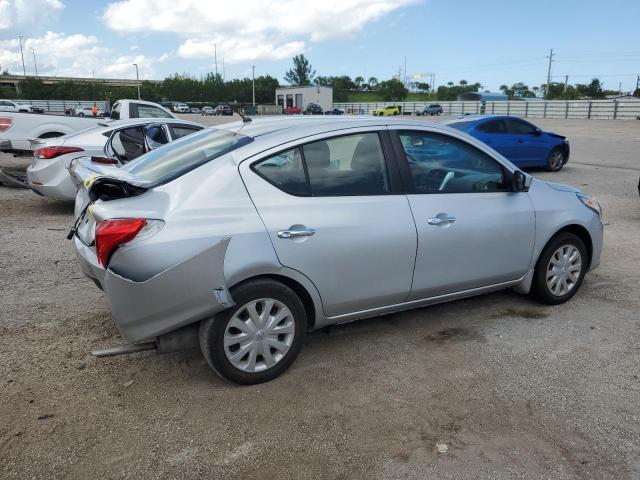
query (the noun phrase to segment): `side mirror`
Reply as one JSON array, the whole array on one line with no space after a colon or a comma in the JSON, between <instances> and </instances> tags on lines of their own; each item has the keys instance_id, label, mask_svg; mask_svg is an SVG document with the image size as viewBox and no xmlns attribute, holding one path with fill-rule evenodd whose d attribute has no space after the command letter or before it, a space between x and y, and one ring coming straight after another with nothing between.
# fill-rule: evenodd
<instances>
[{"instance_id":1,"label":"side mirror","mask_svg":"<svg viewBox=\"0 0 640 480\"><path fill-rule=\"evenodd\" d=\"M536 128L534 134L537 136L541 136L543 132L540 128Z\"/></svg>"},{"instance_id":2,"label":"side mirror","mask_svg":"<svg viewBox=\"0 0 640 480\"><path fill-rule=\"evenodd\" d=\"M514 177L515 191L522 192L527 192L531 186L532 177L517 169L514 173Z\"/></svg>"}]
</instances>

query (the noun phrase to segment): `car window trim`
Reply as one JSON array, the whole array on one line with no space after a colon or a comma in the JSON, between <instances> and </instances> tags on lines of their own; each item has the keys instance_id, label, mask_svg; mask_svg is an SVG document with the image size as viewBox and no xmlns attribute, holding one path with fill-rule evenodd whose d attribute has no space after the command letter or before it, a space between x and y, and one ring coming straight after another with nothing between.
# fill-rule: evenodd
<instances>
[{"instance_id":1,"label":"car window trim","mask_svg":"<svg viewBox=\"0 0 640 480\"><path fill-rule=\"evenodd\" d=\"M513 173L504 164L494 157L471 143L444 132L435 131L427 129L422 129L410 126L398 126L390 131L394 149L397 157L406 194L423 195L435 195L487 193L511 193L516 191L513 179ZM470 147L494 161L502 169L504 180L509 188L498 191L453 192L439 192L421 193L416 191L410 169L406 153L399 138L399 132L412 131L435 135L440 135L451 138L455 141L460 141L465 143Z\"/></svg>"},{"instance_id":2,"label":"car window trim","mask_svg":"<svg viewBox=\"0 0 640 480\"><path fill-rule=\"evenodd\" d=\"M186 124L174 123L166 123L166 125L170 133L172 141L183 137L177 137L175 136L174 127L181 128L192 129L194 133L195 132L199 131L204 129L205 128L195 126L195 125Z\"/></svg>"},{"instance_id":3,"label":"car window trim","mask_svg":"<svg viewBox=\"0 0 640 480\"><path fill-rule=\"evenodd\" d=\"M376 196L397 195L402 195L406 194L397 166L396 156L389 142L384 141L383 133L389 134L386 126L378 126L369 128L364 127L355 127L356 131L344 132L335 135L335 131L323 133L321 138L305 139L299 139L291 142L287 142L288 147L279 149L266 155L258 154L247 159L250 163L249 167L251 171L259 176L280 191L288 195L300 197L321 198L358 197ZM382 148L384 163L389 181L389 192L375 194L359 195L328 195L316 196L312 195L306 161L303 148L305 145L322 141L326 141L342 137L367 133L377 133ZM307 186L307 194L303 195L291 193L283 190L280 186L276 185L263 175L255 168L257 164L265 160L297 148L299 149L303 164Z\"/></svg>"}]
</instances>

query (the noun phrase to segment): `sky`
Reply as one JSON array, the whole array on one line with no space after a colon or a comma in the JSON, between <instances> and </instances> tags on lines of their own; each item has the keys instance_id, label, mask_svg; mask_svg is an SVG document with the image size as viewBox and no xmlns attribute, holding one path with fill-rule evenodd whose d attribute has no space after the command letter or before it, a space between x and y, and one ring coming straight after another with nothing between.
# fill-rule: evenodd
<instances>
[{"instance_id":1,"label":"sky","mask_svg":"<svg viewBox=\"0 0 640 480\"><path fill-rule=\"evenodd\" d=\"M554 48L552 68L553 81L564 81L567 74L571 83L586 83L597 76L608 90L634 90L640 69L640 0L538 0L533 3L502 0L243 0L0 0L0 69L23 73L18 36L22 35L26 74L34 75L34 51L39 75L120 78L135 78L135 62L143 79L162 79L176 72L198 78L214 70L214 43L219 71L226 79L250 77L253 64L257 75L269 74L282 81L294 55L303 53L319 75L345 75L386 80L405 68L408 76L424 73L435 73L435 86L462 80L481 83L486 90L497 91L500 85L523 82L532 87L546 82L549 49Z\"/></svg>"}]
</instances>

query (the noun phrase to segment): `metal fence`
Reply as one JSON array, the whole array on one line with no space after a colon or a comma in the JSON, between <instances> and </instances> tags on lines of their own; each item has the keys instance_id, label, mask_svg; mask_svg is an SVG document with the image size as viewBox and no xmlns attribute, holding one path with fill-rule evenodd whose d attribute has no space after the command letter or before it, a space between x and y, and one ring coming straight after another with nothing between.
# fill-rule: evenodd
<instances>
[{"instance_id":1,"label":"metal fence","mask_svg":"<svg viewBox=\"0 0 640 480\"><path fill-rule=\"evenodd\" d=\"M67 100L15 100L16 103L31 105L35 107L43 108L45 112L64 112L66 109L74 107L92 107L94 103L103 111L107 111L109 107L109 103L106 101L89 101Z\"/></svg>"},{"instance_id":2,"label":"metal fence","mask_svg":"<svg viewBox=\"0 0 640 480\"><path fill-rule=\"evenodd\" d=\"M562 101L556 100L548 101L506 101L484 102L466 102L458 101L437 103L442 106L444 115L487 114L513 115L522 117L543 118L588 119L640 119L640 101L584 100ZM346 113L361 114L371 114L375 109L390 105L399 105L403 114L414 114L433 102L368 102L366 103L334 103L334 107L341 109Z\"/></svg>"}]
</instances>

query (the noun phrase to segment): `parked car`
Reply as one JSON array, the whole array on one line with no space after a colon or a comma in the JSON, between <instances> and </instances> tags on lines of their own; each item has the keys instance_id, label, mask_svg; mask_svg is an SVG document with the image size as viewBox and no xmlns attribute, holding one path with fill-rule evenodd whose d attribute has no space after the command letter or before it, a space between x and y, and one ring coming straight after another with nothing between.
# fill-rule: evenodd
<instances>
[{"instance_id":1,"label":"parked car","mask_svg":"<svg viewBox=\"0 0 640 480\"><path fill-rule=\"evenodd\" d=\"M78 109L75 109L75 115L80 117L89 116L93 117L93 112L92 107L85 106ZM106 112L98 108L97 117L102 118L103 118L108 115L107 114Z\"/></svg>"},{"instance_id":2,"label":"parked car","mask_svg":"<svg viewBox=\"0 0 640 480\"><path fill-rule=\"evenodd\" d=\"M578 291L586 272L599 266L604 230L598 201L572 187L534 179L481 142L457 130L416 121L321 117L231 123L202 131L151 152L117 170L70 168L75 181L80 187L75 206L76 225L71 232L81 270L103 289L122 337L129 343L114 352L171 348L177 341L199 345L209 365L220 375L237 383L252 384L274 379L290 366L302 348L305 332L341 323L507 288L529 293L547 305L566 302Z\"/></svg>"},{"instance_id":3,"label":"parked car","mask_svg":"<svg viewBox=\"0 0 640 480\"><path fill-rule=\"evenodd\" d=\"M76 131L96 126L98 122L105 122L93 118L91 114L82 117L62 115L26 115L22 113L5 112L0 114L0 151L22 155L32 155L33 145L37 145L41 140L61 136ZM122 120L134 118L176 118L171 112L156 103L139 100L124 100L115 101L110 114L110 118L116 120Z\"/></svg>"},{"instance_id":4,"label":"parked car","mask_svg":"<svg viewBox=\"0 0 640 480\"><path fill-rule=\"evenodd\" d=\"M323 110L321 106L315 103L309 103L306 108L304 112L304 114L311 115L319 114L319 115L323 114Z\"/></svg>"},{"instance_id":5,"label":"parked car","mask_svg":"<svg viewBox=\"0 0 640 480\"><path fill-rule=\"evenodd\" d=\"M302 109L299 108L294 106L290 106L286 108L284 112L286 116L287 115L301 114L303 113Z\"/></svg>"},{"instance_id":6,"label":"parked car","mask_svg":"<svg viewBox=\"0 0 640 480\"><path fill-rule=\"evenodd\" d=\"M28 113L33 111L31 105L25 104L20 104L14 101L10 100L2 99L4 100L0 100L0 112L21 112Z\"/></svg>"},{"instance_id":7,"label":"parked car","mask_svg":"<svg viewBox=\"0 0 640 480\"><path fill-rule=\"evenodd\" d=\"M68 168L74 158L85 156L100 164L119 167L153 149L204 128L201 124L177 119L164 119L146 118L103 122L96 126L60 137L44 140L33 153L32 163L27 169L27 186L37 193L52 199L74 200L77 190L69 175Z\"/></svg>"},{"instance_id":8,"label":"parked car","mask_svg":"<svg viewBox=\"0 0 640 480\"><path fill-rule=\"evenodd\" d=\"M325 114L328 115L340 115L344 114L344 111L338 108L333 108L331 109L326 111Z\"/></svg>"},{"instance_id":9,"label":"parked car","mask_svg":"<svg viewBox=\"0 0 640 480\"><path fill-rule=\"evenodd\" d=\"M195 114L201 113L201 109L197 107L191 107L190 109L190 113Z\"/></svg>"},{"instance_id":10,"label":"parked car","mask_svg":"<svg viewBox=\"0 0 640 480\"><path fill-rule=\"evenodd\" d=\"M215 115L222 116L229 116L233 115L233 110L230 105L223 104L222 105L218 105L215 109Z\"/></svg>"},{"instance_id":11,"label":"parked car","mask_svg":"<svg viewBox=\"0 0 640 480\"><path fill-rule=\"evenodd\" d=\"M209 106L206 106L202 108L200 113L204 116L210 116L215 115L215 109Z\"/></svg>"},{"instance_id":12,"label":"parked car","mask_svg":"<svg viewBox=\"0 0 640 480\"><path fill-rule=\"evenodd\" d=\"M372 113L375 116L389 116L398 115L402 112L400 106L386 106L384 107L375 109Z\"/></svg>"},{"instance_id":13,"label":"parked car","mask_svg":"<svg viewBox=\"0 0 640 480\"><path fill-rule=\"evenodd\" d=\"M434 115L439 115L443 113L442 105L438 104L431 104L429 105L424 107L422 110L416 111L416 115L419 116L423 115L424 116L429 115L433 116Z\"/></svg>"},{"instance_id":14,"label":"parked car","mask_svg":"<svg viewBox=\"0 0 640 480\"><path fill-rule=\"evenodd\" d=\"M550 171L559 171L569 161L570 149L569 142L565 136L550 132L546 132L527 121L513 116L487 115L470 115L443 122L452 127L469 134L485 143L519 167L543 167Z\"/></svg>"}]
</instances>

